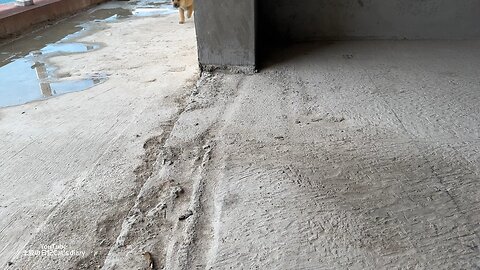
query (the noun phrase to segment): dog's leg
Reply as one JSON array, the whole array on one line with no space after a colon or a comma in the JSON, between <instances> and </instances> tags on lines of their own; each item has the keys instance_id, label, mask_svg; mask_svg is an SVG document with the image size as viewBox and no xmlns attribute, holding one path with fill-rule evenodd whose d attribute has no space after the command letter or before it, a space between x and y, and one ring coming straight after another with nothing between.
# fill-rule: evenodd
<instances>
[{"instance_id":1,"label":"dog's leg","mask_svg":"<svg viewBox=\"0 0 480 270\"><path fill-rule=\"evenodd\" d=\"M184 10L183 8L179 8L179 13L180 19L179 23L182 24L186 23L185 22L185 17Z\"/></svg>"},{"instance_id":2,"label":"dog's leg","mask_svg":"<svg viewBox=\"0 0 480 270\"><path fill-rule=\"evenodd\" d=\"M192 15L194 10L193 4L192 6L188 7L187 16L187 18L191 18Z\"/></svg>"}]
</instances>

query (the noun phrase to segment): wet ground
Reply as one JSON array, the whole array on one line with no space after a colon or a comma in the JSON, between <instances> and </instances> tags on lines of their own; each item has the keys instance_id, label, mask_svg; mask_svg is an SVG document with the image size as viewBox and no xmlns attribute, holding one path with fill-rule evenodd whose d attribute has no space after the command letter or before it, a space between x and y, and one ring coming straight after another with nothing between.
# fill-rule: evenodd
<instances>
[{"instance_id":1,"label":"wet ground","mask_svg":"<svg viewBox=\"0 0 480 270\"><path fill-rule=\"evenodd\" d=\"M166 16L155 16L117 20L113 22L91 22L93 29L82 31L67 42L45 42L55 44L73 43L101 46L90 48L79 46L74 50L90 50L86 52L65 54L47 58L46 66L56 66L55 73L61 81L87 77L97 73L105 73L109 79L85 91L78 91L39 101L0 109L0 269L100 269L121 230L124 218L130 210L144 180L143 171L148 172L149 164L143 170L144 145L151 147L145 140L163 133L164 127L169 128L169 124L180 109L180 104L193 87L198 75L195 32L193 21L189 20L183 25L178 25L178 14ZM63 245L69 250L78 253L68 257L29 256L24 253L40 249L53 243ZM118 8L117 1L112 1L108 8ZM142 253L137 253L140 262L145 262ZM67 28L51 26L57 32ZM35 52L47 46L40 43ZM58 41L69 33L57 36ZM51 50L44 49L45 54Z\"/></svg>"},{"instance_id":2,"label":"wet ground","mask_svg":"<svg viewBox=\"0 0 480 270\"><path fill-rule=\"evenodd\" d=\"M104 81L108 78L108 74L98 73L80 78L73 78L69 73L57 74L57 67L49 63L49 58L53 56L84 53L102 48L102 44L87 44L76 42L78 38L88 34L105 28L109 24L136 17L159 16L175 12L167 0L160 1L113 2L104 4L87 11L78 14L22 36L14 40L0 40L0 107L12 106L26 103L31 101L44 99L54 96L72 92L85 90Z\"/></svg>"}]
</instances>

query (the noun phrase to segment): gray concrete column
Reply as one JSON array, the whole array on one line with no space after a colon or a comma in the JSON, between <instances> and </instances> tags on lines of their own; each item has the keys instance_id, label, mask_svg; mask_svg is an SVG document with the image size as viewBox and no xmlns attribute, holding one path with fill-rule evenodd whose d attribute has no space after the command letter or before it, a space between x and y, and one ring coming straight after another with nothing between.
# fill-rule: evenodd
<instances>
[{"instance_id":1,"label":"gray concrete column","mask_svg":"<svg viewBox=\"0 0 480 270\"><path fill-rule=\"evenodd\" d=\"M199 62L203 70L222 69L228 69L232 71L245 72L251 73L255 71L256 65L256 0L195 0L195 22L197 34Z\"/></svg>"}]
</instances>

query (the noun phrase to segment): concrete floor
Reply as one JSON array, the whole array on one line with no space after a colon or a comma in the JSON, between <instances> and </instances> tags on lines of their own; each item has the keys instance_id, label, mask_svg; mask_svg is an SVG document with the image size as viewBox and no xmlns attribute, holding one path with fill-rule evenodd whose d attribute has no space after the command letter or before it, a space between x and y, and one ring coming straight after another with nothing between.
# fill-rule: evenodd
<instances>
[{"instance_id":1,"label":"concrete floor","mask_svg":"<svg viewBox=\"0 0 480 270\"><path fill-rule=\"evenodd\" d=\"M143 197L128 218L129 230L154 232L161 237L146 242L137 237L128 247L116 249L117 268L132 269L137 247L150 243L155 248L158 264L168 269L478 269L480 265L479 239L480 209L480 54L478 41L397 41L370 41L302 45L274 53L266 68L253 76L216 73L204 75L166 138L152 182L164 183L164 187L155 189L157 197ZM166 213L161 219L150 218L147 213L160 204ZM189 217L184 221L177 220L183 212ZM185 193L176 195L180 186Z\"/></svg>"},{"instance_id":2,"label":"concrete floor","mask_svg":"<svg viewBox=\"0 0 480 270\"><path fill-rule=\"evenodd\" d=\"M307 44L274 52L264 70L254 75L204 73L195 87L191 84L196 72L193 24L188 24L179 32L175 16L120 22L80 40L105 44L103 49L71 58L64 56L51 59L62 71L79 75L106 69L110 75L108 81L89 90L43 101L0 110L0 191L0 261L10 269L143 269L148 267L150 254L159 269L480 269L480 41L377 41ZM72 256L24 256L23 251L40 250L51 244L62 245L62 250L85 252Z\"/></svg>"},{"instance_id":3,"label":"concrete floor","mask_svg":"<svg viewBox=\"0 0 480 270\"><path fill-rule=\"evenodd\" d=\"M191 245L189 267L199 265L206 269L479 269L480 262L480 41L366 41L302 45L276 52L264 70L253 76L215 74L202 85L198 99L199 109L188 115L180 115L178 130L188 131L187 124L197 118L213 117L196 132L198 138L209 138L214 144L209 163L203 171L204 181L202 206L198 209L197 238Z\"/></svg>"},{"instance_id":4,"label":"concrete floor","mask_svg":"<svg viewBox=\"0 0 480 270\"><path fill-rule=\"evenodd\" d=\"M0 109L0 269L93 269L104 264L105 258L120 232L124 218L130 210L151 168L150 156L155 152L156 138L170 129L171 121L178 113L180 102L193 86L198 77L194 24L190 21L178 28L178 19L176 15L119 20L111 23L95 22L100 29L87 30L74 41L103 44L100 49L84 53L58 55L48 58L49 65L55 67L58 74L68 74L63 80L73 80L99 73L108 73L108 80L85 91L66 94L22 105ZM48 28L42 35L56 34L57 28ZM16 87L0 85L0 91L5 91L4 87ZM55 251L57 255L39 253ZM140 252L140 262L146 263ZM12 46L18 45L20 41L15 41ZM67 255L59 252L74 252Z\"/></svg>"}]
</instances>

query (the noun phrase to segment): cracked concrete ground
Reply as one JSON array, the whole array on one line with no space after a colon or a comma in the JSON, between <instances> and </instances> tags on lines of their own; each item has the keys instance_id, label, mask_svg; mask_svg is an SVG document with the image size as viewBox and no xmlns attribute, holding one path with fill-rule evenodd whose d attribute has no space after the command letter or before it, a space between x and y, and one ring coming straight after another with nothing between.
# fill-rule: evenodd
<instances>
[{"instance_id":1,"label":"cracked concrete ground","mask_svg":"<svg viewBox=\"0 0 480 270\"><path fill-rule=\"evenodd\" d=\"M195 85L189 83L195 70L187 66L183 79L176 82L163 78L162 83L175 84L169 88L157 84L155 89L176 89L173 93L140 97L125 93L141 87L147 69L153 77L163 65L129 69L114 63L93 65L98 69L118 67L117 86L102 97L100 87L29 106L27 122L13 123L21 117L21 106L0 111L2 139L2 181L1 214L2 251L2 260L13 260L13 269L73 268L78 269L148 269L151 262L159 269L480 269L480 138L480 41L359 41L300 45L273 53L265 69L254 75L204 73ZM87 252L85 256L61 257L21 257L22 250L56 243ZM108 55L110 36L100 32L89 38L108 44L97 53ZM52 106L81 99L74 112L68 114ZM99 55L87 54L82 58L90 64L99 60ZM102 106L102 112L81 111L83 106ZM82 71L81 63L72 63L64 68ZM105 105L116 98L125 102L114 106ZM134 136L143 129L149 138ZM193 27L183 35L193 38ZM144 51L143 57L161 56ZM188 54L186 63L196 64ZM132 75L139 83L127 82ZM176 58L161 59L175 63Z\"/></svg>"}]
</instances>

